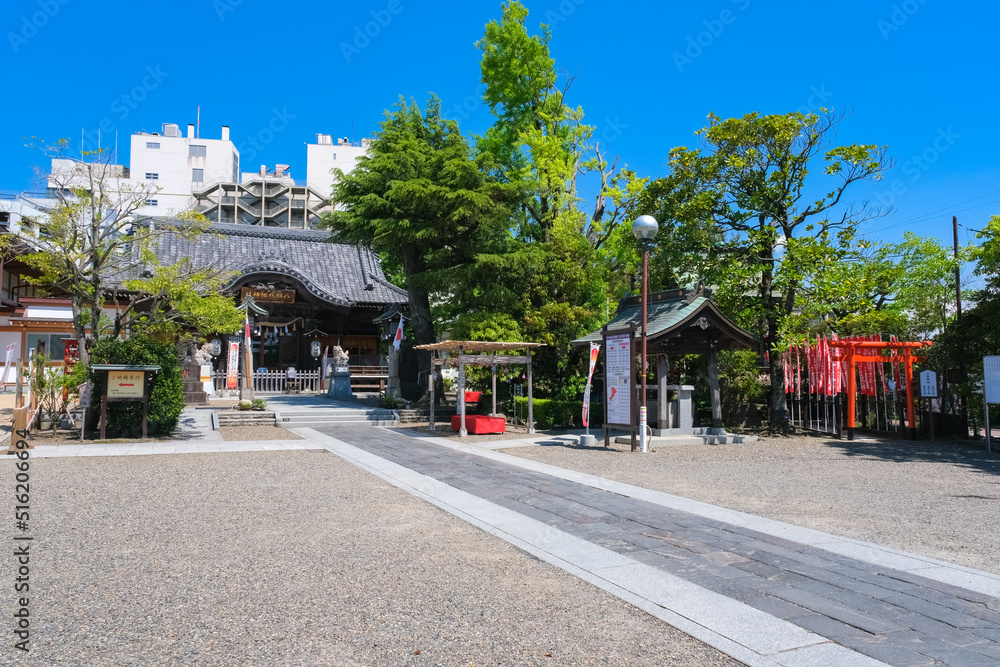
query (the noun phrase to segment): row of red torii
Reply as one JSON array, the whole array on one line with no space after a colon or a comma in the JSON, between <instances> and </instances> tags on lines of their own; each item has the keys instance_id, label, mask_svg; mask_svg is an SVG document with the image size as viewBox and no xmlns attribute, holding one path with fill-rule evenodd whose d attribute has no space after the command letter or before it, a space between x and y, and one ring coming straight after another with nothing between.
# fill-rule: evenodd
<instances>
[{"instance_id":1,"label":"row of red torii","mask_svg":"<svg viewBox=\"0 0 1000 667\"><path fill-rule=\"evenodd\" d=\"M915 355L913 351L931 346L931 341L910 342L873 340L860 337L837 340L835 336L833 341L822 341L818 347L825 359L819 362L820 370L817 389L820 394L833 395L839 391L841 382L837 377L838 373L834 373L834 379L825 378L823 367L832 362L835 371L840 362L845 362L846 367L847 421L847 437L849 441L855 439L857 379L857 364L866 362L875 363L903 361L904 377L900 383L905 387L906 403L907 439L916 440L916 421L914 408L913 363L924 362L925 358ZM794 383L790 376L791 363L786 360L786 394ZM832 359L822 352L824 347L844 351ZM810 393L814 393L812 378L810 378Z\"/></svg>"}]
</instances>

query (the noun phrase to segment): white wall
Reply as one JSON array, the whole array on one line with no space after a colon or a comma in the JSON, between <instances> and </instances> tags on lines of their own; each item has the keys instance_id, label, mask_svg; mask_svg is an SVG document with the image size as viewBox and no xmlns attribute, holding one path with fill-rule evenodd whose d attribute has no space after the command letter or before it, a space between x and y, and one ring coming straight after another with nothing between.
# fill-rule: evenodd
<instances>
[{"instance_id":1,"label":"white wall","mask_svg":"<svg viewBox=\"0 0 1000 667\"><path fill-rule=\"evenodd\" d=\"M149 198L156 200L157 205L143 208L141 212L148 215L162 216L175 215L192 207L194 203L193 196L192 170L197 168L203 169L203 182L194 184L194 188L199 190L211 184L220 182L235 183L233 171L233 157L239 153L229 139L209 139L186 136L171 137L154 134L136 134L131 136L131 177L133 184L147 183L159 186L160 190ZM206 157L190 157L190 145L206 146ZM146 179L147 174L157 174L157 179ZM149 144L159 145L150 149Z\"/></svg>"},{"instance_id":2,"label":"white wall","mask_svg":"<svg viewBox=\"0 0 1000 667\"><path fill-rule=\"evenodd\" d=\"M353 170L358 158L368 150L366 146L337 145L334 137L332 145L320 144L307 144L307 181L308 185L324 196L329 197L332 192L334 177L331 172L333 168L339 168L346 173Z\"/></svg>"}]
</instances>

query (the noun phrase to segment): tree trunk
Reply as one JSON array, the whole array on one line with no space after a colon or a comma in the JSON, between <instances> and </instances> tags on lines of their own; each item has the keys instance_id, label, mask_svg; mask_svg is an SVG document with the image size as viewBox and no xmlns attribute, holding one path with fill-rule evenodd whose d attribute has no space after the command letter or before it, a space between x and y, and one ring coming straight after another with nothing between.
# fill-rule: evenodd
<instances>
[{"instance_id":1,"label":"tree trunk","mask_svg":"<svg viewBox=\"0 0 1000 667\"><path fill-rule=\"evenodd\" d=\"M766 337L766 350L768 354L770 385L769 431L774 432L782 428L785 421L784 375L780 357L775 351L779 330L779 318L773 294L774 266L774 241L763 248L761 260L763 265L761 280L761 299L765 307ZM764 227L763 218L760 225Z\"/></svg>"},{"instance_id":2,"label":"tree trunk","mask_svg":"<svg viewBox=\"0 0 1000 667\"><path fill-rule=\"evenodd\" d=\"M408 305L410 310L411 326L414 331L415 345L429 344L436 342L436 338L429 303L429 295L423 287L418 286L412 278L420 273L423 267L415 249L407 248L402 252L403 267L407 280ZM431 362L433 352L426 350L417 350L418 370L418 378L426 378L433 370ZM435 381L435 395L439 400L443 395L443 384L438 377ZM421 394L427 394L427 386L426 382L421 382Z\"/></svg>"}]
</instances>

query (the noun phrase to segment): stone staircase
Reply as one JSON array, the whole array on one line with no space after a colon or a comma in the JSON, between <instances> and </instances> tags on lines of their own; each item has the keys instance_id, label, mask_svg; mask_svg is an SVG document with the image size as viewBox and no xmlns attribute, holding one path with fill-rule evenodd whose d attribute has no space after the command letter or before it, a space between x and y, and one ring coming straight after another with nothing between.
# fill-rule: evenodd
<instances>
[{"instance_id":1,"label":"stone staircase","mask_svg":"<svg viewBox=\"0 0 1000 667\"><path fill-rule=\"evenodd\" d=\"M325 426L333 424L350 423L357 424L361 423L376 426L395 426L399 424L399 418L395 411L386 408L366 407L314 407L286 408L274 411L274 425L286 428Z\"/></svg>"},{"instance_id":2,"label":"stone staircase","mask_svg":"<svg viewBox=\"0 0 1000 667\"><path fill-rule=\"evenodd\" d=\"M397 410L400 423L415 423L428 422L430 411L427 406L419 408L403 409ZM450 422L451 417L457 413L455 407L437 407L435 410L435 419L437 423Z\"/></svg>"}]
</instances>

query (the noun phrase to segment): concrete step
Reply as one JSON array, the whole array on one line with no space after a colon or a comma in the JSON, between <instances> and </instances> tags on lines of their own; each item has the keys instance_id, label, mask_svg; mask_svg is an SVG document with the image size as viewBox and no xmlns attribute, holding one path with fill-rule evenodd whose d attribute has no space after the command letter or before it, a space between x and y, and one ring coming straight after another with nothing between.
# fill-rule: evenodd
<instances>
[{"instance_id":1,"label":"concrete step","mask_svg":"<svg viewBox=\"0 0 1000 667\"><path fill-rule=\"evenodd\" d=\"M282 427L315 426L349 423L362 423L377 426L393 426L399 423L398 415L392 410L381 408L330 408L319 407L315 408L284 410L275 411L275 423Z\"/></svg>"},{"instance_id":2,"label":"concrete step","mask_svg":"<svg viewBox=\"0 0 1000 667\"><path fill-rule=\"evenodd\" d=\"M327 426L337 424L363 424L373 426L396 426L400 423L395 420L379 420L375 419L361 420L323 420L321 421L304 419L300 421L291 421L285 420L277 424L284 428L291 428L311 426Z\"/></svg>"}]
</instances>

